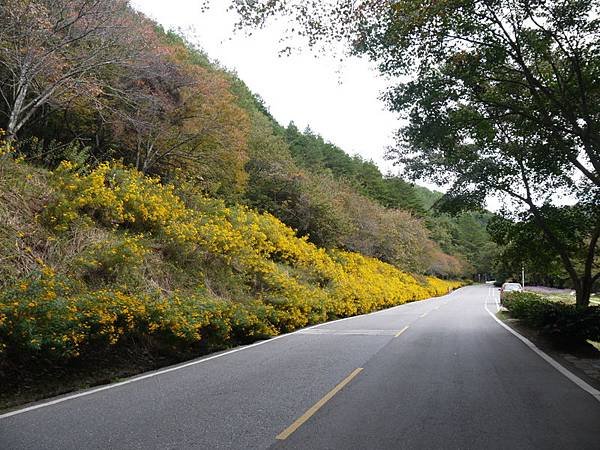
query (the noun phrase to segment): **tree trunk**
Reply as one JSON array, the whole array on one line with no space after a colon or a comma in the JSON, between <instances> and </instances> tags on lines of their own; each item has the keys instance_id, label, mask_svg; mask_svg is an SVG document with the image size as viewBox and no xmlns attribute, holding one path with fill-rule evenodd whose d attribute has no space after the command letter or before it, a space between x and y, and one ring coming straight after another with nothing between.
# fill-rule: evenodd
<instances>
[{"instance_id":1,"label":"tree trunk","mask_svg":"<svg viewBox=\"0 0 600 450\"><path fill-rule=\"evenodd\" d=\"M593 284L593 280L589 277L583 277L579 281L576 291L576 304L577 308L585 309L589 306L590 298Z\"/></svg>"},{"instance_id":2,"label":"tree trunk","mask_svg":"<svg viewBox=\"0 0 600 450\"><path fill-rule=\"evenodd\" d=\"M6 130L6 137L5 139L10 142L12 142L16 140L16 135L17 129L16 131L17 121L17 115L14 109L12 110L7 126Z\"/></svg>"}]
</instances>

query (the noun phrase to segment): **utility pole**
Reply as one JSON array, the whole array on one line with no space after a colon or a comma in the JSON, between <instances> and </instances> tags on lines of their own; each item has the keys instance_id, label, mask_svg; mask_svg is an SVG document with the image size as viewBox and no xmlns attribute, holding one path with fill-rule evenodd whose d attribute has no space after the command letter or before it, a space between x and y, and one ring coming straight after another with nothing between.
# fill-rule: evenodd
<instances>
[{"instance_id":1,"label":"utility pole","mask_svg":"<svg viewBox=\"0 0 600 450\"><path fill-rule=\"evenodd\" d=\"M525 279L524 264L522 267L522 286L524 290L525 287Z\"/></svg>"}]
</instances>

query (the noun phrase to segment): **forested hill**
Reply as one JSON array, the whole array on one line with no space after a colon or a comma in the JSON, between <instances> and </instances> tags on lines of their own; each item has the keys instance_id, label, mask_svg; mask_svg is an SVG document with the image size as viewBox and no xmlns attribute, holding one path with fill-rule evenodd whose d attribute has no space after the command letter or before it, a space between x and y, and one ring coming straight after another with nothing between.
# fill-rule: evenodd
<instances>
[{"instance_id":1,"label":"forested hill","mask_svg":"<svg viewBox=\"0 0 600 450\"><path fill-rule=\"evenodd\" d=\"M314 242L325 247L340 247L360 252L393 263L406 270L446 277L467 277L492 274L496 248L485 229L491 214L483 211L464 213L457 217L437 213L434 205L444 194L406 181L398 176L384 175L374 162L366 160L357 155L352 156L308 128L300 131L293 122L284 127L273 118L263 100L255 94L234 74L223 72L232 79L238 100L244 109L266 117L274 136L283 141L267 159L263 159L261 151L251 153L246 169L251 176L244 201L256 208L271 212Z\"/></svg>"},{"instance_id":2,"label":"forested hill","mask_svg":"<svg viewBox=\"0 0 600 450\"><path fill-rule=\"evenodd\" d=\"M383 175L377 166L371 161L367 161L359 156L350 156L337 146L328 142L308 129L302 132L291 122L283 132L293 157L297 164L314 174L329 174L352 187L357 193L391 210L397 209L407 211L419 218L428 230L429 236L442 251L456 258L461 262L462 275L467 276L478 273L482 275L492 274L496 247L491 241L486 229L487 224L492 215L484 211L464 213L456 217L436 212L435 203L442 198L443 194L406 181L399 176ZM447 269L441 263L445 258L438 254L438 258L428 270L443 276Z\"/></svg>"},{"instance_id":3,"label":"forested hill","mask_svg":"<svg viewBox=\"0 0 600 450\"><path fill-rule=\"evenodd\" d=\"M491 271L489 255L493 250L485 231L486 215L468 214L458 218L434 215L432 205L437 194L393 176L384 176L374 163L346 153L309 130L301 131L293 124L282 126L269 114L267 105L234 74L222 68L175 33L164 31L149 19L125 6L117 16L108 6L96 14L120 26L104 31L99 41L65 43L45 28L23 45L44 47L49 42L56 44L55 61L32 74L28 94L33 103L42 98L39 108L25 110L14 101L3 102L1 111L8 120L3 125L17 151L31 164L52 169L64 160L93 166L102 161L120 160L145 174L158 177L165 183L183 183L208 196L222 199L229 204L245 204L260 211L270 212L318 246L344 249L375 257L410 272L448 277L462 277ZM5 30L4 39L19 39L19 35L44 23L43 12L25 11L16 2L9 14L23 14L22 29ZM99 61L85 59L84 45L98 45ZM5 91L12 82L10 73L4 67L0 72ZM68 71L81 74L53 86ZM45 92L54 88L52 95L45 98Z\"/></svg>"}]
</instances>

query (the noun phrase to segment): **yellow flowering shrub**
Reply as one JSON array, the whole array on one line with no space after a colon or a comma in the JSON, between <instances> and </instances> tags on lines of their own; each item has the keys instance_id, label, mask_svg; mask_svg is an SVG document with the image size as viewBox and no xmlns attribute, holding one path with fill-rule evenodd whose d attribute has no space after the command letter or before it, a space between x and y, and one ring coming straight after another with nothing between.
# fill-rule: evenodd
<instances>
[{"instance_id":1,"label":"yellow flowering shrub","mask_svg":"<svg viewBox=\"0 0 600 450\"><path fill-rule=\"evenodd\" d=\"M6 132L2 129L0 127L0 157L2 157L9 154L13 152L14 149L9 141L5 139Z\"/></svg>"},{"instance_id":2,"label":"yellow flowering shrub","mask_svg":"<svg viewBox=\"0 0 600 450\"><path fill-rule=\"evenodd\" d=\"M50 268L44 268L41 272L19 282L15 288L3 292L0 298L0 353L8 349L22 357L38 353L53 358L70 358L78 356L82 350L117 344L124 336L136 334L151 335L171 343L193 344L205 339L214 347L275 335L276 331L266 318L271 312L268 306L256 302L244 305L210 299L200 296L185 296L131 295L118 290L98 290L91 292L82 291L80 285L62 276L57 276Z\"/></svg>"},{"instance_id":3,"label":"yellow flowering shrub","mask_svg":"<svg viewBox=\"0 0 600 450\"><path fill-rule=\"evenodd\" d=\"M262 214L243 206L226 206L221 200L199 197L189 207L173 188L123 165L103 163L90 171L64 161L53 174L54 200L46 209L42 220L57 233L64 233L75 223L107 227L115 238L88 248L75 263L89 275L98 274L109 282L128 270L139 266L150 251L162 251L163 258L183 258L201 265L215 259L229 268L228 276L237 277L254 299L224 300L205 292L134 294L125 286L97 290L56 275L47 267L39 274L0 294L0 351L44 352L59 357L72 357L88 346L117 344L126 334L149 335L182 345L221 347L273 335L331 319L359 314L443 294L462 284L429 277L416 278L387 263L355 253L318 248L270 214ZM203 267L195 267L197 274Z\"/></svg>"},{"instance_id":4,"label":"yellow flowering shrub","mask_svg":"<svg viewBox=\"0 0 600 450\"><path fill-rule=\"evenodd\" d=\"M58 195L58 200L46 210L46 219L55 230L62 231L68 229L70 223L81 217L88 221L93 220L101 224L114 226L125 225L135 229L155 231L165 228L170 224L185 221L190 212L173 192L173 187L160 185L159 180L147 177L137 171L125 169L122 165L103 163L88 173L84 173L71 162L63 161L56 170L53 186Z\"/></svg>"},{"instance_id":5,"label":"yellow flowering shrub","mask_svg":"<svg viewBox=\"0 0 600 450\"><path fill-rule=\"evenodd\" d=\"M112 282L118 279L118 275L127 274L138 268L141 264L145 256L149 251L144 245L142 241L142 236L129 236L127 234L119 239L100 242L92 245L79 257L74 262L76 267L84 271L86 280L97 279Z\"/></svg>"}]
</instances>

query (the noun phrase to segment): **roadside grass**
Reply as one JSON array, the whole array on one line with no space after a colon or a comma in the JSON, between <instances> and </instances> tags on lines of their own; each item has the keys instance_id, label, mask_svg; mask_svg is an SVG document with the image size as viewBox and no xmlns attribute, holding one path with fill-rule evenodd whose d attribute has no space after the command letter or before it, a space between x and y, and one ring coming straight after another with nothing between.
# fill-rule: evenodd
<instances>
[{"instance_id":1,"label":"roadside grass","mask_svg":"<svg viewBox=\"0 0 600 450\"><path fill-rule=\"evenodd\" d=\"M496 315L499 319L503 321L512 320L516 320L511 317L507 310L501 310L497 312Z\"/></svg>"}]
</instances>

